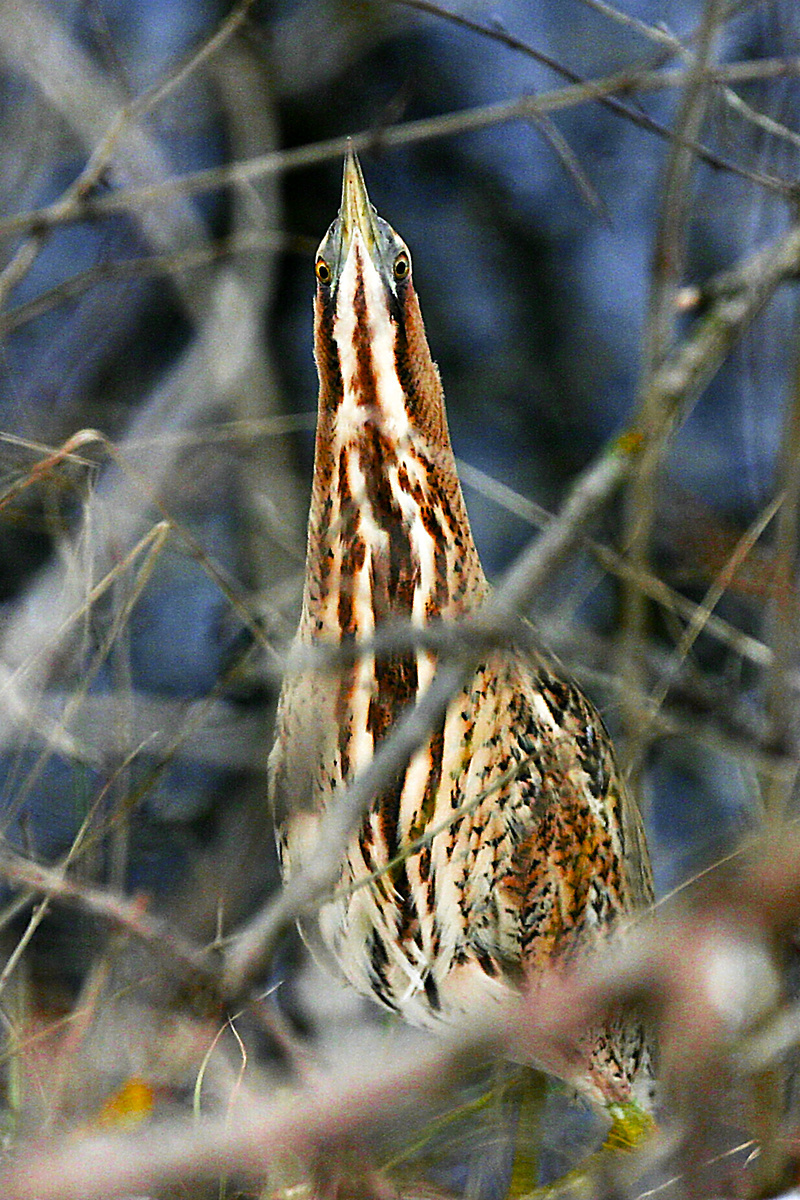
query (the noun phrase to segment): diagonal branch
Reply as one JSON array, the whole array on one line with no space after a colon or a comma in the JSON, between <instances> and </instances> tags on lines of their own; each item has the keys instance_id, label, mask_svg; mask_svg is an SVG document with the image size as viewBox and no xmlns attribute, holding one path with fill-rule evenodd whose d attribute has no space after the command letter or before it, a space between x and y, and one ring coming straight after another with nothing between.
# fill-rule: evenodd
<instances>
[{"instance_id":1,"label":"diagonal branch","mask_svg":"<svg viewBox=\"0 0 800 1200\"><path fill-rule=\"evenodd\" d=\"M306 866L242 929L227 949L224 988L231 996L237 996L266 961L281 933L301 914L317 906L335 887L348 839L374 798L395 776L445 712L453 696L463 685L482 652L479 639L470 637L470 621L466 621L461 657L441 663L428 692L398 723L391 736L383 742L369 766L324 814L317 849ZM664 442L682 420L781 281L797 272L800 261L800 229L798 225L777 245L741 265L741 292L722 297L653 375L651 384L661 422L657 435ZM485 638L496 641L497 631L528 608L539 587L548 580L583 537L588 523L624 482L640 450L642 435L637 430L615 443L579 477L557 516L517 559L474 622Z\"/></svg>"},{"instance_id":2,"label":"diagonal branch","mask_svg":"<svg viewBox=\"0 0 800 1200\"><path fill-rule=\"evenodd\" d=\"M709 73L717 34L724 20L725 0L706 0L696 54L691 63L675 126L676 137L665 165L663 195L652 261L652 280L644 335L637 403L637 423L643 435L643 453L625 498L625 544L635 567L646 571L652 526L655 516L655 484L669 429L664 419L665 396L651 382L673 345L678 311L676 299L684 275L692 197L691 183L696 157L690 147L702 130L709 93ZM623 673L633 692L641 686L639 655L646 614L644 598L636 587L624 588L622 653ZM637 762L641 757L643 732L636 712L629 707L625 718L630 740L630 759Z\"/></svg>"},{"instance_id":3,"label":"diagonal branch","mask_svg":"<svg viewBox=\"0 0 800 1200\"><path fill-rule=\"evenodd\" d=\"M247 187L262 178L343 158L349 142L358 153L404 146L492 127L518 120L535 120L541 116L609 98L616 91L631 91L632 79L628 74L617 74L533 96L529 95L433 117L429 117L277 151L228 165L200 170L157 183L140 186L129 186L107 196L77 200L66 209L56 204L0 218L0 240L25 232L86 219L99 219L115 213L134 211L173 197L204 194L227 187ZM684 141L684 145L713 168L726 171L777 194L790 197L796 193L796 183L723 159L699 144ZM793 76L800 72L800 61L797 57L761 62L745 62L718 69L711 78L743 81L755 78ZM687 71L646 73L634 82L638 91L659 90L685 85ZM637 112L637 123L666 139L675 140L675 135L659 126L645 114Z\"/></svg>"}]
</instances>

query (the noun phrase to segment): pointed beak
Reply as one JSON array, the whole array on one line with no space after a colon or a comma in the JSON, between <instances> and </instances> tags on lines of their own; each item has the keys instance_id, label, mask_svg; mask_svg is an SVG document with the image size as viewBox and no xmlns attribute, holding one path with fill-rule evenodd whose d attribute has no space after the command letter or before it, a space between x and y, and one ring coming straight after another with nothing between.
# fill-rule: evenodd
<instances>
[{"instance_id":1,"label":"pointed beak","mask_svg":"<svg viewBox=\"0 0 800 1200\"><path fill-rule=\"evenodd\" d=\"M359 161L351 146L348 146L345 158L342 197L338 218L340 229L340 238L338 250L338 277L347 258L355 232L359 233L373 262L380 269L381 263L380 246L375 213L369 199Z\"/></svg>"}]
</instances>

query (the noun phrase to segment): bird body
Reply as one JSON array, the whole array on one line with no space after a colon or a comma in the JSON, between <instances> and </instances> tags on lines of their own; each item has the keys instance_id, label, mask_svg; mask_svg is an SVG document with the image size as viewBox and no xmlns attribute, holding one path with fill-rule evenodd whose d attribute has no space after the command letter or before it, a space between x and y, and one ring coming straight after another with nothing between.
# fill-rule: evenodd
<instances>
[{"instance_id":1,"label":"bird body","mask_svg":"<svg viewBox=\"0 0 800 1200\"><path fill-rule=\"evenodd\" d=\"M548 968L653 899L649 862L639 811L624 789L602 720L586 698L546 657L511 648L489 651L405 768L374 802L350 840L337 893L303 929L310 946L335 963L354 987L416 1024L431 1026L508 995L528 974ZM409 249L369 204L360 167L351 151L346 160L341 211L319 248L316 267L315 346L320 392L303 607L296 640L304 645L370 642L390 621L422 626L438 620L456 620L480 608L490 592L474 543L449 441L440 376L432 360L412 279ZM321 816L369 761L398 718L429 686L437 665L433 651L413 645L379 654L369 647L344 666L290 674L284 682L270 767L270 787L283 873L288 878L315 853ZM638 1023L619 1022L611 1029L587 1033L584 1069L577 1084L597 1098L625 1100L637 1078L648 1074L646 1039Z\"/></svg>"}]
</instances>

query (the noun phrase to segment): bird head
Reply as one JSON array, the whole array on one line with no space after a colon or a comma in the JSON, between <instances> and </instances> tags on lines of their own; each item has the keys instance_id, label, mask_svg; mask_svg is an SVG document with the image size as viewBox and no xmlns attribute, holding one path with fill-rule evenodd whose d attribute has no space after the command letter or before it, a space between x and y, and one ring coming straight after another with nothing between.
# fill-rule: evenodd
<instances>
[{"instance_id":1,"label":"bird head","mask_svg":"<svg viewBox=\"0 0 800 1200\"><path fill-rule=\"evenodd\" d=\"M407 245L391 226L379 216L369 200L360 164L351 147L345 157L341 206L337 216L322 241L316 256L315 351L320 377L320 415L334 421L342 434L356 429L366 421L377 422L386 435L394 439L419 435L432 446L449 446L440 379L430 353L412 277L411 256Z\"/></svg>"}]
</instances>

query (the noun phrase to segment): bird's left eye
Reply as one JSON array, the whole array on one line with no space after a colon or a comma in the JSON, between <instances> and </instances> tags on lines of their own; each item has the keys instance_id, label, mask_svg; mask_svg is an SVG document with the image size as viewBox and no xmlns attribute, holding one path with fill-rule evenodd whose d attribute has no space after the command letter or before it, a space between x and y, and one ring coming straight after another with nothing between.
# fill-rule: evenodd
<instances>
[{"instance_id":1,"label":"bird's left eye","mask_svg":"<svg viewBox=\"0 0 800 1200\"><path fill-rule=\"evenodd\" d=\"M318 258L315 265L315 271L317 279L324 285L330 284L332 278L332 274L330 268L323 258Z\"/></svg>"},{"instance_id":2,"label":"bird's left eye","mask_svg":"<svg viewBox=\"0 0 800 1200\"><path fill-rule=\"evenodd\" d=\"M410 260L408 255L405 251L401 251L395 260L393 271L395 280L399 281L403 281L408 278L410 271Z\"/></svg>"}]
</instances>

